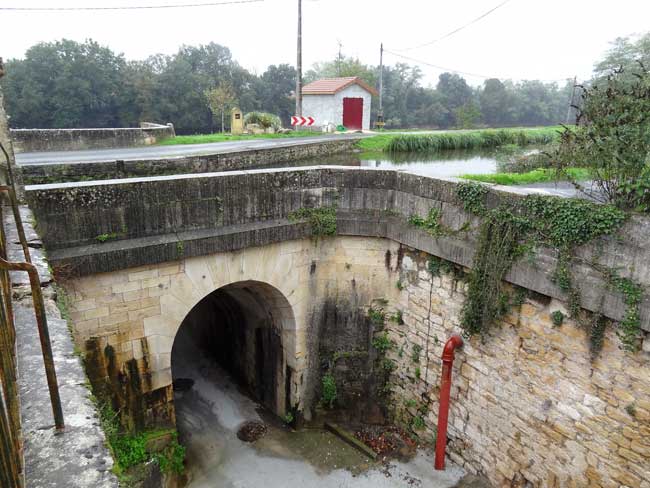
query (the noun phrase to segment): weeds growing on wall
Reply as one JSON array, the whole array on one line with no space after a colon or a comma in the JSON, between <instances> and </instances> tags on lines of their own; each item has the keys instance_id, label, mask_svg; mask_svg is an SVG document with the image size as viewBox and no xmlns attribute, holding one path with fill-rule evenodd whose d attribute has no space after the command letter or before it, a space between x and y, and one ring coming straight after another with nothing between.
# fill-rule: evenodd
<instances>
[{"instance_id":1,"label":"weeds growing on wall","mask_svg":"<svg viewBox=\"0 0 650 488\"><path fill-rule=\"evenodd\" d=\"M440 276L441 273L447 273L452 272L453 264L441 258L435 256L431 256L427 262L427 269L431 275L435 277Z\"/></svg>"},{"instance_id":2,"label":"weeds growing on wall","mask_svg":"<svg viewBox=\"0 0 650 488\"><path fill-rule=\"evenodd\" d=\"M394 342L388 337L388 333L384 331L384 333L377 336L373 339L372 344L375 349L380 353L383 354L387 351L391 349L395 346Z\"/></svg>"},{"instance_id":3,"label":"weeds growing on wall","mask_svg":"<svg viewBox=\"0 0 650 488\"><path fill-rule=\"evenodd\" d=\"M433 236L436 237L440 236L444 231L440 222L441 210L435 207L430 209L426 217L424 218L418 215L411 215L408 220L409 224L426 231Z\"/></svg>"},{"instance_id":4,"label":"weeds growing on wall","mask_svg":"<svg viewBox=\"0 0 650 488\"><path fill-rule=\"evenodd\" d=\"M516 260L542 245L556 250L558 254L557 266L551 279L567 294L570 317L580 320L580 292L574 282L572 269L575 265L574 249L596 238L613 234L622 226L626 219L626 214L612 205L600 205L578 199L569 199L532 195L516 201L506 201L496 208L488 211L485 201L486 190L481 190L476 184L468 183L459 186L457 194L465 209L482 217L477 250L474 260L474 266L469 276L468 295L462 311L461 324L467 336L478 335L484 336L492 325L507 312L513 300L505 289L503 280ZM605 273L613 287L623 295L627 308L626 316L619 326L618 334L624 349L631 351L636 350L640 331L639 308L643 288L627 278L621 278L611 270L601 270L594 263L593 268ZM596 355L601 348L607 321L596 313L588 324L582 321L590 332L592 354Z\"/></svg>"},{"instance_id":5,"label":"weeds growing on wall","mask_svg":"<svg viewBox=\"0 0 650 488\"><path fill-rule=\"evenodd\" d=\"M330 373L325 373L322 378L322 392L321 403L325 406L331 409L333 407L338 395L337 390L336 382L334 376Z\"/></svg>"},{"instance_id":6,"label":"weeds growing on wall","mask_svg":"<svg viewBox=\"0 0 650 488\"><path fill-rule=\"evenodd\" d=\"M117 239L119 236L119 234L115 232L111 232L113 233L107 233L101 234L95 237L95 238L98 242L103 243L108 241Z\"/></svg>"},{"instance_id":7,"label":"weeds growing on wall","mask_svg":"<svg viewBox=\"0 0 650 488\"><path fill-rule=\"evenodd\" d=\"M370 321L374 326L378 327L382 327L385 323L386 316L385 312L382 308L378 308L370 307L368 310L367 315Z\"/></svg>"},{"instance_id":8,"label":"weeds growing on wall","mask_svg":"<svg viewBox=\"0 0 650 488\"><path fill-rule=\"evenodd\" d=\"M120 427L117 413L107 404L98 403L101 425L115 460L114 471L123 480L128 479L127 471L135 466L142 465L152 460L156 462L163 473L171 473L182 474L184 470L185 448L178 443L177 432L168 430L161 430L144 432L136 434L124 432ZM150 440L171 432L172 439L167 446L158 452L149 451L147 445Z\"/></svg>"},{"instance_id":9,"label":"weeds growing on wall","mask_svg":"<svg viewBox=\"0 0 650 488\"><path fill-rule=\"evenodd\" d=\"M310 224L312 236L316 237L329 236L335 236L337 232L336 209L335 205L316 208L302 208L289 214L288 219L293 222L306 221Z\"/></svg>"}]
</instances>

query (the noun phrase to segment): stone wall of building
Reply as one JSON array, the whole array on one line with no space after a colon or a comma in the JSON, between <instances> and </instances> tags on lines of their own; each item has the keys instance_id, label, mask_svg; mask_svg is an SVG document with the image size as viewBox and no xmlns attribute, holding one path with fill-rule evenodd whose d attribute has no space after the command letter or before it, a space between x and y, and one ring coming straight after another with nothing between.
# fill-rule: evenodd
<instances>
[{"instance_id":1,"label":"stone wall of building","mask_svg":"<svg viewBox=\"0 0 650 488\"><path fill-rule=\"evenodd\" d=\"M568 316L565 303L529 292L521 306L515 308L482 340L477 337L465 341L464 347L457 352L453 372L448 451L451 458L471 471L486 474L495 486L650 488L650 352L628 353L621 350L614 330L608 329L602 353L592 361L587 332L567 318L561 326L553 326L551 314L558 309ZM424 440L432 442L436 435L442 347L452 333L460 333L459 318L465 298L464 270L457 267L433 277L426 267L429 256L423 253L405 253L400 266L400 291L389 309L402 311L403 325L386 321L394 346L387 355L398 365L391 378L393 396L391 402L396 419L411 429L423 419L425 427L414 431Z\"/></svg>"},{"instance_id":2,"label":"stone wall of building","mask_svg":"<svg viewBox=\"0 0 650 488\"><path fill-rule=\"evenodd\" d=\"M11 129L11 136L17 153L52 151L63 151L112 148L134 147L151 145L174 136L175 132L172 124L160 125L145 123L139 128L99 128L77 129Z\"/></svg>"}]
</instances>

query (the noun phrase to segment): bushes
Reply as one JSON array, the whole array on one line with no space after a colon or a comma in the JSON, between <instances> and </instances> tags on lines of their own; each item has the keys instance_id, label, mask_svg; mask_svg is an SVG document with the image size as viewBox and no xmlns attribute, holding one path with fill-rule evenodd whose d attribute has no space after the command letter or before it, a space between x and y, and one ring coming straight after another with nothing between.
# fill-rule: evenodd
<instances>
[{"instance_id":1,"label":"bushes","mask_svg":"<svg viewBox=\"0 0 650 488\"><path fill-rule=\"evenodd\" d=\"M256 124L265 129L272 128L276 130L282 128L282 124L280 118L273 114L261 112L250 112L245 115L244 120L244 125L252 124Z\"/></svg>"},{"instance_id":2,"label":"bushes","mask_svg":"<svg viewBox=\"0 0 650 488\"><path fill-rule=\"evenodd\" d=\"M583 89L583 101L578 113L578 126L566 129L562 134L559 149L553 156L560 173L569 167L584 167L590 170L596 191L581 186L577 181L572 181L576 187L591 197L613 204L622 209L650 210L650 198L647 193L650 188L650 71L641 65L634 70L612 72L605 81Z\"/></svg>"}]
</instances>

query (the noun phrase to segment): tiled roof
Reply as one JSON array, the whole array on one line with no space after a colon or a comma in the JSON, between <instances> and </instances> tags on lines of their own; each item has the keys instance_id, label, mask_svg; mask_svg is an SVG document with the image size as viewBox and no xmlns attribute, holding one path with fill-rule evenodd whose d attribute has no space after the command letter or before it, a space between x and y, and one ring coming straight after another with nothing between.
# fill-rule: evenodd
<instances>
[{"instance_id":1,"label":"tiled roof","mask_svg":"<svg viewBox=\"0 0 650 488\"><path fill-rule=\"evenodd\" d=\"M344 89L353 84L357 84L367 91L374 95L378 95L377 91L368 85L358 77L342 77L340 78L333 78L317 80L304 86L302 90L303 95L313 95L334 94Z\"/></svg>"}]
</instances>

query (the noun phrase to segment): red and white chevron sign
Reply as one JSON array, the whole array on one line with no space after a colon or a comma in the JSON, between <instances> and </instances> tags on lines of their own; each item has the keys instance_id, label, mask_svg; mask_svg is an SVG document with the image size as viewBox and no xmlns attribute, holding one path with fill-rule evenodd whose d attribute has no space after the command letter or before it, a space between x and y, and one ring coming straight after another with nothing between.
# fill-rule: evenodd
<instances>
[{"instance_id":1,"label":"red and white chevron sign","mask_svg":"<svg viewBox=\"0 0 650 488\"><path fill-rule=\"evenodd\" d=\"M299 116L292 116L291 119L291 125L296 126L311 126L315 123L315 119L311 116L307 117Z\"/></svg>"}]
</instances>

